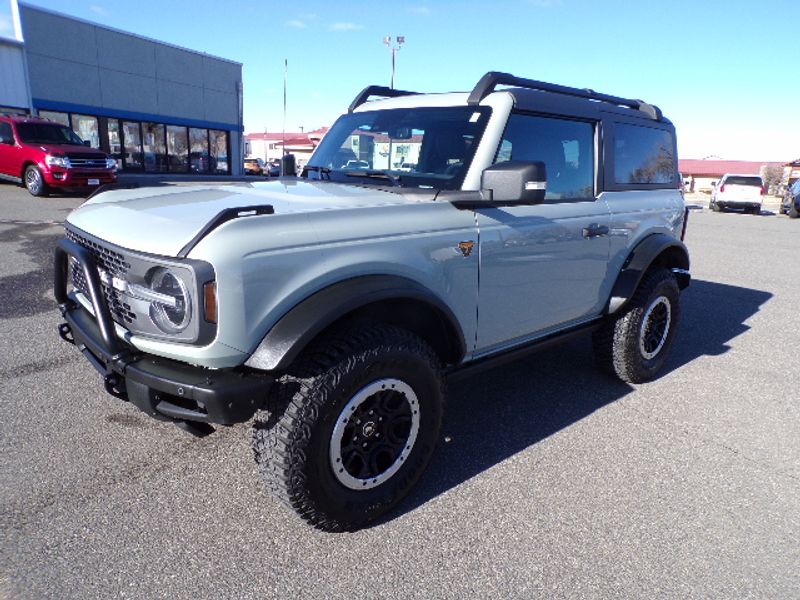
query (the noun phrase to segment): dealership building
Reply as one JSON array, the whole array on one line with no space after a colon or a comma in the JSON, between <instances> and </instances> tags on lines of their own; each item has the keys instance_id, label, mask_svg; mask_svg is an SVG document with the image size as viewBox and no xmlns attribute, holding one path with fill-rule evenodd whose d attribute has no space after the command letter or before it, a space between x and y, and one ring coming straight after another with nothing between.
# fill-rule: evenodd
<instances>
[{"instance_id":1,"label":"dealership building","mask_svg":"<svg viewBox=\"0 0 800 600\"><path fill-rule=\"evenodd\" d=\"M0 0L0 112L33 114L69 125L85 141L115 158L121 171L132 172L213 174L241 174L243 153L242 88L242 64L139 36L11 0Z\"/></svg>"}]
</instances>

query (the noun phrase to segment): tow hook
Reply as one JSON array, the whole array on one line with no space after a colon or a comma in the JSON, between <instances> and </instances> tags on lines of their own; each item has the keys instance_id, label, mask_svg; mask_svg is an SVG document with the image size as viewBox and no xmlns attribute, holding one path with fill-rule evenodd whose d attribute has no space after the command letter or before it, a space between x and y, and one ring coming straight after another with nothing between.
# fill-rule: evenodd
<instances>
[{"instance_id":1,"label":"tow hook","mask_svg":"<svg viewBox=\"0 0 800 600\"><path fill-rule=\"evenodd\" d=\"M128 397L125 389L124 382L116 373L110 373L105 375L103 379L105 390L111 395L124 401L128 401Z\"/></svg>"},{"instance_id":2,"label":"tow hook","mask_svg":"<svg viewBox=\"0 0 800 600\"><path fill-rule=\"evenodd\" d=\"M65 322L59 325L58 330L60 337L65 341L69 343L74 345L75 343L74 337L71 329L68 323Z\"/></svg>"}]
</instances>

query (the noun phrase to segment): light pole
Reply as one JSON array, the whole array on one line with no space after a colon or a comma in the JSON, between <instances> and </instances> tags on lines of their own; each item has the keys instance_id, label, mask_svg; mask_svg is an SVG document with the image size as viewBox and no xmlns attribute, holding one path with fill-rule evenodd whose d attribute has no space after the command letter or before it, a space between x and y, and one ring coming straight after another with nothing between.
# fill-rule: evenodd
<instances>
[{"instance_id":1,"label":"light pole","mask_svg":"<svg viewBox=\"0 0 800 600\"><path fill-rule=\"evenodd\" d=\"M395 39L396 44L394 46L392 36L387 36L383 38L383 42L389 47L392 57L392 62L391 81L390 88L394 90L394 83L396 60L396 53L405 42L405 36L396 36Z\"/></svg>"}]
</instances>

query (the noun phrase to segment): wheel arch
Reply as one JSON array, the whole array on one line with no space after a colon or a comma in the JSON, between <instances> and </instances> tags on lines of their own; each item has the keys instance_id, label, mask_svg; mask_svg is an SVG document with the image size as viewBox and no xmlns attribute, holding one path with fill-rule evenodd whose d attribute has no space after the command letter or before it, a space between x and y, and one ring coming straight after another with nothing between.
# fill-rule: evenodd
<instances>
[{"instance_id":1,"label":"wheel arch","mask_svg":"<svg viewBox=\"0 0 800 600\"><path fill-rule=\"evenodd\" d=\"M268 331L244 365L261 370L278 371L286 370L308 345L331 329L345 323L360 320L371 320L396 326L410 331L426 341L445 364L458 364L466 353L464 335L458 320L448 306L432 292L415 281L396 276L363 276L336 283L316 292L293 307Z\"/></svg>"},{"instance_id":2,"label":"wheel arch","mask_svg":"<svg viewBox=\"0 0 800 600\"><path fill-rule=\"evenodd\" d=\"M632 297L646 273L655 268L664 268L672 271L676 276L680 289L684 289L689 286L691 279L689 271L690 263L688 251L685 245L680 240L663 233L655 233L646 237L633 248L625 261L612 289L606 310L607 314L615 313L621 309Z\"/></svg>"},{"instance_id":3,"label":"wheel arch","mask_svg":"<svg viewBox=\"0 0 800 600\"><path fill-rule=\"evenodd\" d=\"M34 160L28 158L23 162L19 176L21 181L24 183L25 172L29 166L34 166L38 169L41 166Z\"/></svg>"}]
</instances>

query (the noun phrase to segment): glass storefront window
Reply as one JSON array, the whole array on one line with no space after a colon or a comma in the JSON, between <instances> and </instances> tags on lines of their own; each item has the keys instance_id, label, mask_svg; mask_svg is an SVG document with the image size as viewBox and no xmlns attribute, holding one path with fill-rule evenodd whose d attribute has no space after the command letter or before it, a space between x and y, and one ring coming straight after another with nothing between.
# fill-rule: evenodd
<instances>
[{"instance_id":1,"label":"glass storefront window","mask_svg":"<svg viewBox=\"0 0 800 600\"><path fill-rule=\"evenodd\" d=\"M143 167L140 124L137 122L122 121L122 125L124 148L124 169L141 170Z\"/></svg>"},{"instance_id":2,"label":"glass storefront window","mask_svg":"<svg viewBox=\"0 0 800 600\"><path fill-rule=\"evenodd\" d=\"M172 172L180 172L184 173L188 171L188 150L189 146L187 128L178 126L168 125L167 129L168 170Z\"/></svg>"},{"instance_id":3,"label":"glass storefront window","mask_svg":"<svg viewBox=\"0 0 800 600\"><path fill-rule=\"evenodd\" d=\"M100 140L98 123L98 119L92 116L72 114L72 128L83 141L88 141L90 146L94 148L100 148Z\"/></svg>"},{"instance_id":4,"label":"glass storefront window","mask_svg":"<svg viewBox=\"0 0 800 600\"><path fill-rule=\"evenodd\" d=\"M210 169L210 160L208 141L208 130L205 129L189 128L190 146L190 167L192 172L201 173L207 173Z\"/></svg>"},{"instance_id":5,"label":"glass storefront window","mask_svg":"<svg viewBox=\"0 0 800 600\"><path fill-rule=\"evenodd\" d=\"M225 131L211 130L209 132L211 157L211 168L213 173L218 174L227 174L230 172L228 154L228 133Z\"/></svg>"},{"instance_id":6,"label":"glass storefront window","mask_svg":"<svg viewBox=\"0 0 800 600\"><path fill-rule=\"evenodd\" d=\"M156 173L171 172L176 173L231 174L229 131L189 127L150 122L124 121L116 118L41 110L38 116L70 127L83 141L88 141L91 147L104 150L116 161L118 170L142 171Z\"/></svg>"},{"instance_id":7,"label":"glass storefront window","mask_svg":"<svg viewBox=\"0 0 800 600\"><path fill-rule=\"evenodd\" d=\"M121 170L123 167L122 156L122 152L119 121L115 119L108 119L107 124L107 131L109 152L110 156L116 160L117 164L117 168Z\"/></svg>"},{"instance_id":8,"label":"glass storefront window","mask_svg":"<svg viewBox=\"0 0 800 600\"><path fill-rule=\"evenodd\" d=\"M163 124L151 123L142 123L143 141L144 163L145 171L152 172L162 172L167 171L166 150L166 140L165 127Z\"/></svg>"},{"instance_id":9,"label":"glass storefront window","mask_svg":"<svg viewBox=\"0 0 800 600\"><path fill-rule=\"evenodd\" d=\"M68 127L70 127L69 115L66 113L51 111L39 110L37 115L41 118L50 120L59 123Z\"/></svg>"}]
</instances>

